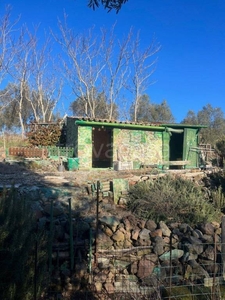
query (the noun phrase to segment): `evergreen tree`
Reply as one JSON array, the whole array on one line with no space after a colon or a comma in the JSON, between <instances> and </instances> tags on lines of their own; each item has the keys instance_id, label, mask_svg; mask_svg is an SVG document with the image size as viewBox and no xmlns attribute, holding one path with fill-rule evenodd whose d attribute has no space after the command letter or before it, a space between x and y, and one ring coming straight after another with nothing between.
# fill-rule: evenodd
<instances>
[{"instance_id":1,"label":"evergreen tree","mask_svg":"<svg viewBox=\"0 0 225 300\"><path fill-rule=\"evenodd\" d=\"M0 129L4 128L8 130L16 129L20 129L21 127L21 123L22 121L24 127L26 126L25 125L32 116L32 110L30 104L27 100L27 93L29 92L29 88L28 87L24 88L24 90L21 98L21 91L19 87L19 86L9 83L6 87L5 89L0 91ZM22 104L21 116L21 120L20 121L18 110L19 112L19 104L20 100Z\"/></svg>"},{"instance_id":2,"label":"evergreen tree","mask_svg":"<svg viewBox=\"0 0 225 300\"><path fill-rule=\"evenodd\" d=\"M189 111L186 116L182 122L183 123L187 124L200 125L205 125L208 127L201 130L201 143L210 144L215 147L217 139L218 140L220 140L223 135L225 131L225 120L223 111L219 108L215 108L210 104L205 105L200 111L198 111L196 115L193 111Z\"/></svg>"},{"instance_id":3,"label":"evergreen tree","mask_svg":"<svg viewBox=\"0 0 225 300\"><path fill-rule=\"evenodd\" d=\"M94 104L93 106L94 116L97 118L104 119L108 119L109 117L110 105L107 101L106 97L104 93L97 93L95 90L94 97L94 98L92 102ZM86 97L80 97L73 101L70 106L70 109L75 116L82 116L91 117L91 109L88 102ZM119 115L118 108L118 107L114 102L113 105L113 112L112 117L113 119L117 119Z\"/></svg>"},{"instance_id":4,"label":"evergreen tree","mask_svg":"<svg viewBox=\"0 0 225 300\"><path fill-rule=\"evenodd\" d=\"M156 122L167 123L172 123L174 122L174 118L170 109L165 99L159 104L151 103L149 96L145 94L144 96L143 94L139 100L139 105L137 111L137 122L148 122L152 123ZM131 120L134 121L134 105L133 103L130 110Z\"/></svg>"}]
</instances>

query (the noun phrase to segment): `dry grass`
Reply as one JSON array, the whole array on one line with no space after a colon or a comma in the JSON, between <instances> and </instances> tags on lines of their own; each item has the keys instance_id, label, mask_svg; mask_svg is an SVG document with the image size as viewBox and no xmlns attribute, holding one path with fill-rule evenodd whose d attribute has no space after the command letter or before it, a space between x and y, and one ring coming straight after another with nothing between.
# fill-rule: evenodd
<instances>
[{"instance_id":1,"label":"dry grass","mask_svg":"<svg viewBox=\"0 0 225 300\"><path fill-rule=\"evenodd\" d=\"M5 135L1 134L0 137L0 147L7 149L11 147L16 147L29 146L28 140L26 139L22 139L22 137L20 135L8 133L3 134Z\"/></svg>"}]
</instances>

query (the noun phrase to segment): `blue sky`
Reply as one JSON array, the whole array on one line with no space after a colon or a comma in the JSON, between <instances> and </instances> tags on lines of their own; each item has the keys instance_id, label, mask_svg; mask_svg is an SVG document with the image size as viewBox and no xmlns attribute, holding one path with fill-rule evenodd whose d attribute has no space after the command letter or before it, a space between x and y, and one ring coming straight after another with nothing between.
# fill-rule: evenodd
<instances>
[{"instance_id":1,"label":"blue sky","mask_svg":"<svg viewBox=\"0 0 225 300\"><path fill-rule=\"evenodd\" d=\"M209 103L214 107L220 107L225 113L225 0L129 0L117 15L114 11L109 13L101 8L94 11L87 7L87 0L39 0L35 1L27 0L2 0L0 5L2 13L6 4L11 4L13 18L21 14L21 23L34 24L40 24L41 29L57 29L57 18L63 19L63 12L67 12L69 26L74 28L78 32L86 30L95 25L96 31L103 26L110 28L117 21L116 29L118 36L122 36L128 32L131 26L136 30L140 30L142 47L151 43L153 35L162 46L158 56L157 68L151 79L156 83L148 88L147 93L155 104L166 100L177 122L181 122L189 110L200 111L204 105Z\"/></svg>"}]
</instances>

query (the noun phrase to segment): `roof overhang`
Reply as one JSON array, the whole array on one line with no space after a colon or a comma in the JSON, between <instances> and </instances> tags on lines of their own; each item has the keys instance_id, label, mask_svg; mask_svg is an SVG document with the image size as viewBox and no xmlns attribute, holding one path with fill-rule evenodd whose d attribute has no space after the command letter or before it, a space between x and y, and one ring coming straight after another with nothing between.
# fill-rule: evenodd
<instances>
[{"instance_id":1,"label":"roof overhang","mask_svg":"<svg viewBox=\"0 0 225 300\"><path fill-rule=\"evenodd\" d=\"M205 125L201 125L181 124L162 124L158 125L130 123L122 122L115 122L99 121L81 120L77 120L76 119L75 124L81 126L101 127L103 128L107 127L125 129L132 129L154 131L163 131L168 130L168 128L180 129L191 128L200 130L201 128L205 128L209 127Z\"/></svg>"},{"instance_id":2,"label":"roof overhang","mask_svg":"<svg viewBox=\"0 0 225 300\"><path fill-rule=\"evenodd\" d=\"M175 128L190 128L197 129L206 128L209 126L205 125L201 125L187 124L161 124L161 126Z\"/></svg>"},{"instance_id":3,"label":"roof overhang","mask_svg":"<svg viewBox=\"0 0 225 300\"><path fill-rule=\"evenodd\" d=\"M93 126L106 127L110 127L124 129L133 129L146 130L159 131L163 131L165 130L165 126L144 125L143 125L124 123L114 123L106 122L90 121L78 120L74 122L76 123L74 124L81 126L90 126L95 127Z\"/></svg>"}]
</instances>

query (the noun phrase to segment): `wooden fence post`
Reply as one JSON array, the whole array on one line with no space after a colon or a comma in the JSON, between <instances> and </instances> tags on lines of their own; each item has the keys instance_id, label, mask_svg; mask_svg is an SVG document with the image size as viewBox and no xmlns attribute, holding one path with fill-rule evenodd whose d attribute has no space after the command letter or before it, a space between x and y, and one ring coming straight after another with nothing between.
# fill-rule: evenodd
<instances>
[{"instance_id":1,"label":"wooden fence post","mask_svg":"<svg viewBox=\"0 0 225 300\"><path fill-rule=\"evenodd\" d=\"M96 202L97 200L96 207L96 224L95 241L95 265L99 264L98 263L98 237L99 223L98 225L99 221L99 199L100 185L100 181L97 181L97 197Z\"/></svg>"},{"instance_id":2,"label":"wooden fence post","mask_svg":"<svg viewBox=\"0 0 225 300\"><path fill-rule=\"evenodd\" d=\"M221 253L222 263L223 277L225 281L225 216L222 216L222 221L221 230L222 228L221 235Z\"/></svg>"}]
</instances>

